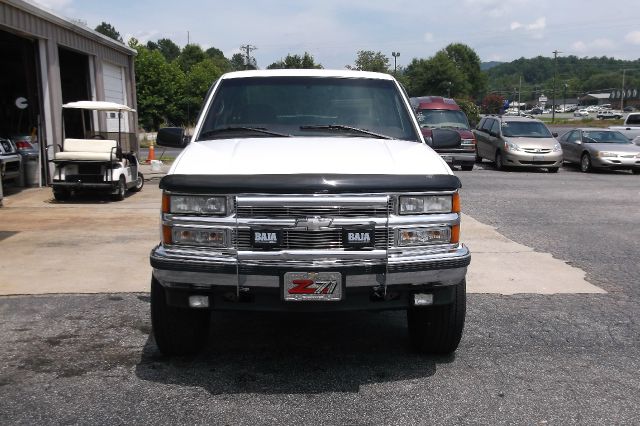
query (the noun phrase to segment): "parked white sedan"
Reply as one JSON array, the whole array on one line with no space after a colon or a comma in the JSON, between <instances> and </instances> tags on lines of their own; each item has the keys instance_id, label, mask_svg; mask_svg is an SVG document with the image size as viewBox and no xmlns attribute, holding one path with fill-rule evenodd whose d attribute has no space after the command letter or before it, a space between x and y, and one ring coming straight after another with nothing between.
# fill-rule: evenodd
<instances>
[{"instance_id":1,"label":"parked white sedan","mask_svg":"<svg viewBox=\"0 0 640 426\"><path fill-rule=\"evenodd\" d=\"M573 112L574 117L587 117L589 116L589 112L585 109L580 109Z\"/></svg>"}]
</instances>

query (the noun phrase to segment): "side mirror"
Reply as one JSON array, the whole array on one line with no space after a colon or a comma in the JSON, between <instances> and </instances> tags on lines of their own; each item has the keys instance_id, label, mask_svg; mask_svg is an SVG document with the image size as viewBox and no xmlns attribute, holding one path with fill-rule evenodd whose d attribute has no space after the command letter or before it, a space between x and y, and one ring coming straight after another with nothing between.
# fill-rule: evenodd
<instances>
[{"instance_id":1,"label":"side mirror","mask_svg":"<svg viewBox=\"0 0 640 426\"><path fill-rule=\"evenodd\" d=\"M455 148L460 147L461 143L461 139L460 134L456 131L448 129L433 129L431 137L431 143L428 144L435 149L440 149Z\"/></svg>"},{"instance_id":2,"label":"side mirror","mask_svg":"<svg viewBox=\"0 0 640 426\"><path fill-rule=\"evenodd\" d=\"M558 137L558 133L556 132L552 132L552 136L557 138Z\"/></svg>"},{"instance_id":3,"label":"side mirror","mask_svg":"<svg viewBox=\"0 0 640 426\"><path fill-rule=\"evenodd\" d=\"M170 147L181 148L185 147L188 141L184 141L184 129L175 127L168 127L166 128L162 128L158 131L156 141L157 145L161 146Z\"/></svg>"}]
</instances>

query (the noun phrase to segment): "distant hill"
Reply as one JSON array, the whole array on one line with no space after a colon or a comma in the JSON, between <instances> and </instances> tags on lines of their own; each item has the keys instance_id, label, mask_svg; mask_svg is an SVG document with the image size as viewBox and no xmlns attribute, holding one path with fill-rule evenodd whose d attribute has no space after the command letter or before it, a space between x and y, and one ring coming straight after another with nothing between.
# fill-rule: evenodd
<instances>
[{"instance_id":1,"label":"distant hill","mask_svg":"<svg viewBox=\"0 0 640 426\"><path fill-rule=\"evenodd\" d=\"M490 69L496 66L503 64L505 62L492 61L488 61L490 62L481 62L480 67L481 71L485 71Z\"/></svg>"}]
</instances>

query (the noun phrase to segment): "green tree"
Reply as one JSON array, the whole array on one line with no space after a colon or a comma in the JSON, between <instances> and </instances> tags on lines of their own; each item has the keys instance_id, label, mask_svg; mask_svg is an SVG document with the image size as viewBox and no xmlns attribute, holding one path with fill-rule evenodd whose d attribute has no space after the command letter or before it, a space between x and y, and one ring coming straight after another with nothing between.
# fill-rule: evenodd
<instances>
[{"instance_id":1,"label":"green tree","mask_svg":"<svg viewBox=\"0 0 640 426\"><path fill-rule=\"evenodd\" d=\"M464 97L469 95L471 86L461 71L457 68L455 64L444 51L439 51L432 57L428 59L413 59L411 63L406 67L405 72L407 80L407 90L411 96L415 96L436 95L450 97Z\"/></svg>"},{"instance_id":2,"label":"green tree","mask_svg":"<svg viewBox=\"0 0 640 426\"><path fill-rule=\"evenodd\" d=\"M213 82L224 73L218 67L212 59L207 58L193 66L188 74L186 75L183 102L184 104L183 109L187 115L187 124L192 124L198 115L205 96Z\"/></svg>"},{"instance_id":3,"label":"green tree","mask_svg":"<svg viewBox=\"0 0 640 426\"><path fill-rule=\"evenodd\" d=\"M177 62L181 69L185 73L189 72L194 65L201 62L205 59L205 53L199 45L193 44L187 44L182 50L180 54L177 59Z\"/></svg>"},{"instance_id":4,"label":"green tree","mask_svg":"<svg viewBox=\"0 0 640 426\"><path fill-rule=\"evenodd\" d=\"M234 71L238 71L246 69L245 68L245 56L240 53L237 53L231 56L230 63L231 69Z\"/></svg>"},{"instance_id":5,"label":"green tree","mask_svg":"<svg viewBox=\"0 0 640 426\"><path fill-rule=\"evenodd\" d=\"M179 125L184 119L184 113L181 109L179 100L183 97L182 93L185 85L185 75L175 62L169 63L159 51L152 51L136 42L135 47L138 53L135 60L138 115L140 125L147 129L158 129L162 123L168 122Z\"/></svg>"},{"instance_id":6,"label":"green tree","mask_svg":"<svg viewBox=\"0 0 640 426\"><path fill-rule=\"evenodd\" d=\"M206 57L211 60L218 69L223 72L228 72L233 70L230 61L226 58L221 50L214 47L209 47L205 52Z\"/></svg>"},{"instance_id":7,"label":"green tree","mask_svg":"<svg viewBox=\"0 0 640 426\"><path fill-rule=\"evenodd\" d=\"M97 26L94 30L104 35L122 43L124 42L119 32L110 24L103 21Z\"/></svg>"},{"instance_id":8,"label":"green tree","mask_svg":"<svg viewBox=\"0 0 640 426\"><path fill-rule=\"evenodd\" d=\"M319 69L323 68L321 64L315 63L314 57L306 51L302 56L298 55L293 55L289 54L283 59L279 61L273 63L266 68L268 69Z\"/></svg>"},{"instance_id":9,"label":"green tree","mask_svg":"<svg viewBox=\"0 0 640 426\"><path fill-rule=\"evenodd\" d=\"M357 51L357 56L353 66L349 65L346 66L347 69L356 70L389 73L389 58L379 51L377 52L366 50Z\"/></svg>"},{"instance_id":10,"label":"green tree","mask_svg":"<svg viewBox=\"0 0 640 426\"><path fill-rule=\"evenodd\" d=\"M464 77L469 87L469 93L462 94L478 98L486 91L487 79L486 75L481 70L481 65L480 58L474 50L465 44L459 43L453 43L445 47L444 51L449 58Z\"/></svg>"},{"instance_id":11,"label":"green tree","mask_svg":"<svg viewBox=\"0 0 640 426\"><path fill-rule=\"evenodd\" d=\"M460 107L467 117L471 127L475 127L480 120L480 110L476 104L472 100L468 99L460 98L455 98L456 102Z\"/></svg>"},{"instance_id":12,"label":"green tree","mask_svg":"<svg viewBox=\"0 0 640 426\"><path fill-rule=\"evenodd\" d=\"M168 62L175 61L173 60L177 59L181 52L179 46L171 40L166 38L162 38L157 41L157 45L160 52Z\"/></svg>"}]
</instances>

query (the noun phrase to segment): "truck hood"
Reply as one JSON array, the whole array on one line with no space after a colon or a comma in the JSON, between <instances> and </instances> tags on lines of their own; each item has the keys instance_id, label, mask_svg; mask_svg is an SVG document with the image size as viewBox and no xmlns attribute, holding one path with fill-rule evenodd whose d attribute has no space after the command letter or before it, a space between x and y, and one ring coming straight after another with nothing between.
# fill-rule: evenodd
<instances>
[{"instance_id":1,"label":"truck hood","mask_svg":"<svg viewBox=\"0 0 640 426\"><path fill-rule=\"evenodd\" d=\"M407 175L452 174L450 169L437 153L425 144L414 142L368 138L326 137L294 137L272 138L260 137L258 138L224 139L193 142L180 154L169 171L170 174L215 175L297 174L354 174Z\"/></svg>"}]
</instances>

